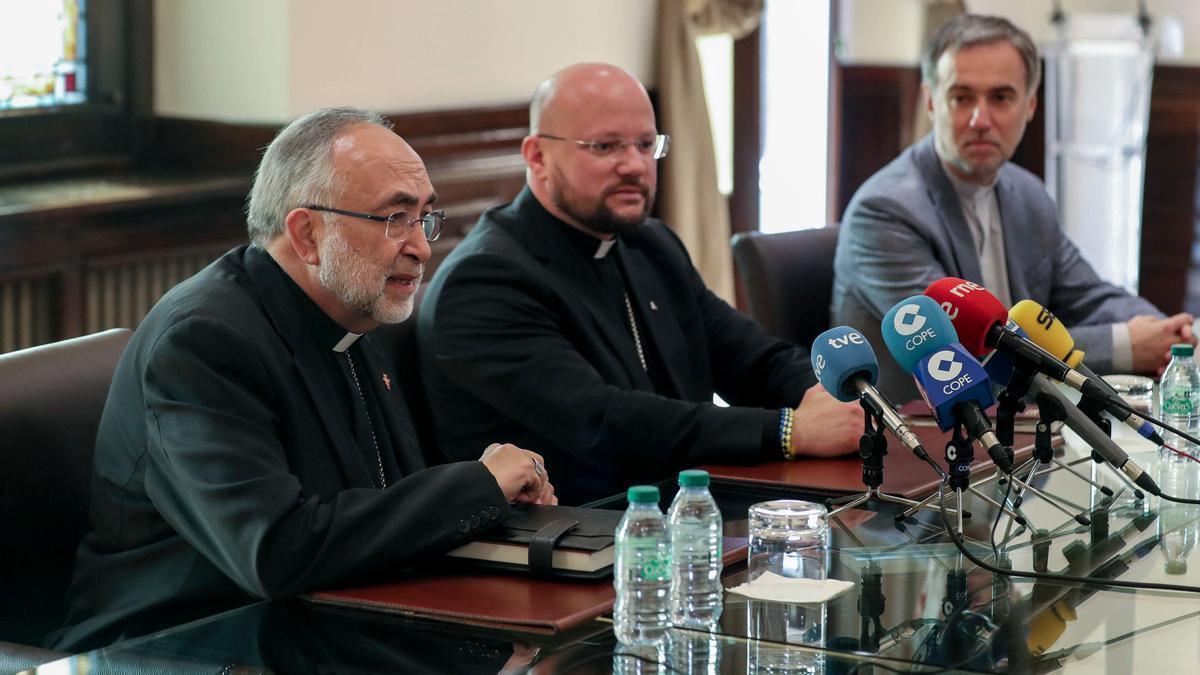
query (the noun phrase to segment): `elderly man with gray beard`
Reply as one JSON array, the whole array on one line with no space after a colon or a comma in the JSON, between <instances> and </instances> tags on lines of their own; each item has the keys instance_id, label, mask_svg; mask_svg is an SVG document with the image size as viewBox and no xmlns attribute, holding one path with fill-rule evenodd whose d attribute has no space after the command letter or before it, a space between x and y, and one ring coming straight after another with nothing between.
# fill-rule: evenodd
<instances>
[{"instance_id":1,"label":"elderly man with gray beard","mask_svg":"<svg viewBox=\"0 0 1200 675\"><path fill-rule=\"evenodd\" d=\"M165 295L137 329L118 366L98 431L91 502L92 530L80 546L67 626L57 637L60 649L86 649L147 633L258 600L369 581L461 544L505 516L512 501L556 503L539 455L511 445L491 444L479 459L426 468L390 355L366 333L378 326L406 320L443 216L432 208L437 198L420 157L378 115L357 109L325 109L285 126L267 149L255 178L247 211L251 244L234 249Z\"/></svg>"}]
</instances>

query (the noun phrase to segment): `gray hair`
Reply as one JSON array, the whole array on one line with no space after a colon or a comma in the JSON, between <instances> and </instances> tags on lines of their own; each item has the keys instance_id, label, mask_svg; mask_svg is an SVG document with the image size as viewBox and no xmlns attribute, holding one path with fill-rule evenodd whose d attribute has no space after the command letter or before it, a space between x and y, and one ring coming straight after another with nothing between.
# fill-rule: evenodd
<instances>
[{"instance_id":1,"label":"gray hair","mask_svg":"<svg viewBox=\"0 0 1200 675\"><path fill-rule=\"evenodd\" d=\"M935 90L937 85L937 62L945 52L953 52L965 47L1007 40L1018 52L1026 68L1026 93L1036 92L1041 76L1038 52L1029 34L1014 25L1004 18L980 15L964 14L955 17L941 26L931 38L922 55L921 62L922 83Z\"/></svg>"},{"instance_id":2,"label":"gray hair","mask_svg":"<svg viewBox=\"0 0 1200 675\"><path fill-rule=\"evenodd\" d=\"M262 247L284 231L284 221L290 211L306 204L315 203L330 205L340 193L342 187L340 178L332 165L332 147L335 140L350 128L361 125L375 125L391 130L392 124L377 113L357 108L323 108L302 116L282 128L268 146L257 169L247 202L247 228L252 245Z\"/></svg>"}]
</instances>

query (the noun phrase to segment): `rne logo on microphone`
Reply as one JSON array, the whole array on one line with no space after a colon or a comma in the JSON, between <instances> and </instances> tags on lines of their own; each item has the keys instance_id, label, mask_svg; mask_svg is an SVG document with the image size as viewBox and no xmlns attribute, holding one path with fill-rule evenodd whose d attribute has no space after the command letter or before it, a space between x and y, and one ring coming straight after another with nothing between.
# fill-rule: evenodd
<instances>
[{"instance_id":1,"label":"rne logo on microphone","mask_svg":"<svg viewBox=\"0 0 1200 675\"><path fill-rule=\"evenodd\" d=\"M828 339L828 343L832 348L837 349L851 344L862 345L866 343L862 335L856 332L851 332L839 337L832 337Z\"/></svg>"},{"instance_id":2,"label":"rne logo on microphone","mask_svg":"<svg viewBox=\"0 0 1200 675\"><path fill-rule=\"evenodd\" d=\"M943 350L935 354L929 358L927 366L929 374L935 379L942 382L947 382L955 379L962 371L964 365L955 359L955 353L951 350Z\"/></svg>"},{"instance_id":3,"label":"rne logo on microphone","mask_svg":"<svg viewBox=\"0 0 1200 675\"><path fill-rule=\"evenodd\" d=\"M964 281L956 285L948 291L957 298L963 298L975 291L985 290L984 287L969 281Z\"/></svg>"},{"instance_id":4,"label":"rne logo on microphone","mask_svg":"<svg viewBox=\"0 0 1200 675\"><path fill-rule=\"evenodd\" d=\"M951 321L956 320L959 312L958 308L948 301L944 301L940 305L943 311L947 314Z\"/></svg>"},{"instance_id":5,"label":"rne logo on microphone","mask_svg":"<svg viewBox=\"0 0 1200 675\"><path fill-rule=\"evenodd\" d=\"M909 336L920 330L926 324L926 319L920 312L920 306L914 303L910 303L900 308L896 313L893 321L896 332L902 336Z\"/></svg>"}]
</instances>

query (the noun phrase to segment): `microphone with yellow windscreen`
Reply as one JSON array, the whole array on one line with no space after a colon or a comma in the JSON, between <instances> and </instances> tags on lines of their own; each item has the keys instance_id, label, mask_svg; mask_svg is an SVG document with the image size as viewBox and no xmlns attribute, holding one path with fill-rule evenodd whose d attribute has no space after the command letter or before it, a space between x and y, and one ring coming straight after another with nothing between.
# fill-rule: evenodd
<instances>
[{"instance_id":1,"label":"microphone with yellow windscreen","mask_svg":"<svg viewBox=\"0 0 1200 675\"><path fill-rule=\"evenodd\" d=\"M1031 341L1065 362L1070 366L1077 369L1083 360L1084 352L1075 349L1075 343L1065 326L1050 312L1035 301L1026 299L1015 304L1009 311L1009 317L1023 329Z\"/></svg>"},{"instance_id":2,"label":"microphone with yellow windscreen","mask_svg":"<svg viewBox=\"0 0 1200 675\"><path fill-rule=\"evenodd\" d=\"M1119 396L1107 383L1082 364L1084 352L1075 348L1075 343L1068 330L1051 312L1035 301L1027 299L1015 304L1009 311L1009 318L1025 332L1029 340L1089 378L1095 381L1110 392L1113 397ZM1108 403L1104 409L1116 419L1123 422L1159 447L1164 444L1164 440L1154 429L1151 424L1132 412Z\"/></svg>"}]
</instances>

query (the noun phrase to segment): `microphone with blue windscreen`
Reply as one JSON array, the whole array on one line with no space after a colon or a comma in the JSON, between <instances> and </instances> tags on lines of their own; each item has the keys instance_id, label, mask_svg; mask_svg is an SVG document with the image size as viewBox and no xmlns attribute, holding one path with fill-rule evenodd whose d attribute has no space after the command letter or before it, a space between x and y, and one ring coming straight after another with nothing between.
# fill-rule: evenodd
<instances>
[{"instance_id":1,"label":"microphone with blue windscreen","mask_svg":"<svg viewBox=\"0 0 1200 675\"><path fill-rule=\"evenodd\" d=\"M1002 472L1012 473L1012 460L1007 450L998 440L984 411L993 401L989 379L981 364L958 342L952 323L939 304L924 296L915 296L897 303L885 316L881 328L884 340L896 361L913 376L923 398L933 411L940 429L947 432L960 424L968 435L981 443Z\"/></svg>"},{"instance_id":2,"label":"microphone with blue windscreen","mask_svg":"<svg viewBox=\"0 0 1200 675\"><path fill-rule=\"evenodd\" d=\"M936 301L924 295L914 295L899 302L885 314L881 323L881 332L888 350L904 372L909 373L914 372L917 362L942 346L960 341L953 323Z\"/></svg>"},{"instance_id":3,"label":"microphone with blue windscreen","mask_svg":"<svg viewBox=\"0 0 1200 675\"><path fill-rule=\"evenodd\" d=\"M932 463L917 437L908 427L887 398L874 387L878 377L878 363L874 352L866 338L856 329L846 326L838 326L822 333L814 340L810 354L814 373L824 388L834 397L845 402L864 400L888 428L904 445L921 459Z\"/></svg>"}]
</instances>

